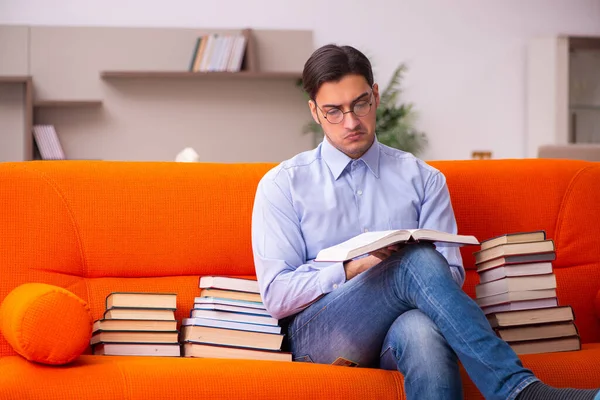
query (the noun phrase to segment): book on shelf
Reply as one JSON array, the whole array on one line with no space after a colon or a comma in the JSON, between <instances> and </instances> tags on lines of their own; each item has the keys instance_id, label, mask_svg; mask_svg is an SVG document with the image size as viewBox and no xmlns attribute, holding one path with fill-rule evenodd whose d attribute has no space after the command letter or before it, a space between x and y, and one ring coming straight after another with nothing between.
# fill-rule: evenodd
<instances>
[{"instance_id":1,"label":"book on shelf","mask_svg":"<svg viewBox=\"0 0 600 400\"><path fill-rule=\"evenodd\" d=\"M140 292L112 292L106 298L106 309L117 308L147 308L170 309L175 310L177 293L162 293Z\"/></svg>"},{"instance_id":2,"label":"book on shelf","mask_svg":"<svg viewBox=\"0 0 600 400\"><path fill-rule=\"evenodd\" d=\"M508 292L518 291L533 290L556 289L557 286L556 277L552 272L551 274L527 276L508 277L497 280L476 285L475 289L477 298L481 298Z\"/></svg>"},{"instance_id":3,"label":"book on shelf","mask_svg":"<svg viewBox=\"0 0 600 400\"><path fill-rule=\"evenodd\" d=\"M544 230L536 230L538 231L520 232L508 233L491 238L481 242L480 250L483 250L497 246L503 244L534 242L542 241L546 240L546 234Z\"/></svg>"},{"instance_id":4,"label":"book on shelf","mask_svg":"<svg viewBox=\"0 0 600 400\"><path fill-rule=\"evenodd\" d=\"M221 345L192 341L187 341L183 343L182 356L187 357L214 358L229 359L245 359L260 360L283 361L292 361L292 353L276 350L272 350L249 348Z\"/></svg>"},{"instance_id":5,"label":"book on shelf","mask_svg":"<svg viewBox=\"0 0 600 400\"><path fill-rule=\"evenodd\" d=\"M174 310L170 309L144 308L113 308L106 310L103 316L104 319L147 320L175 320L175 314Z\"/></svg>"},{"instance_id":6,"label":"book on shelf","mask_svg":"<svg viewBox=\"0 0 600 400\"><path fill-rule=\"evenodd\" d=\"M37 124L33 126L33 135L35 143L39 151L41 157L45 160L63 160L66 158L55 128L53 125L39 125Z\"/></svg>"},{"instance_id":7,"label":"book on shelf","mask_svg":"<svg viewBox=\"0 0 600 400\"><path fill-rule=\"evenodd\" d=\"M98 343L92 347L93 354L97 355L126 356L164 356L179 357L181 353L180 343Z\"/></svg>"},{"instance_id":8,"label":"book on shelf","mask_svg":"<svg viewBox=\"0 0 600 400\"><path fill-rule=\"evenodd\" d=\"M133 331L130 330L126 331L94 331L91 338L91 345L102 342L111 342L115 343L119 342L130 343L173 343L178 341L178 330L170 331Z\"/></svg>"},{"instance_id":9,"label":"book on shelf","mask_svg":"<svg viewBox=\"0 0 600 400\"><path fill-rule=\"evenodd\" d=\"M141 331L139 330L148 331L172 331L177 329L177 322L175 319L171 320L158 320L136 319L131 320L125 319L101 319L95 321L93 325L93 331Z\"/></svg>"},{"instance_id":10,"label":"book on shelf","mask_svg":"<svg viewBox=\"0 0 600 400\"><path fill-rule=\"evenodd\" d=\"M439 245L478 245L479 241L474 236L466 235L460 235L428 229L403 229L399 230L375 231L362 233L350 239L336 245L320 250L314 261L335 262L340 262L347 261L352 259L389 246L401 243L428 242L433 242Z\"/></svg>"},{"instance_id":11,"label":"book on shelf","mask_svg":"<svg viewBox=\"0 0 600 400\"><path fill-rule=\"evenodd\" d=\"M181 326L181 333L180 338L182 342L189 341L198 341L206 343L242 347L257 348L264 349L279 350L283 342L284 334L278 334L241 330L228 329L197 325Z\"/></svg>"},{"instance_id":12,"label":"book on shelf","mask_svg":"<svg viewBox=\"0 0 600 400\"><path fill-rule=\"evenodd\" d=\"M245 29L239 34L224 34L214 33L201 36L196 40L192 57L188 70L191 72L238 72L242 70L244 59L246 55L251 33L250 29Z\"/></svg>"},{"instance_id":13,"label":"book on shelf","mask_svg":"<svg viewBox=\"0 0 600 400\"><path fill-rule=\"evenodd\" d=\"M199 284L199 288L209 288L256 293L260 293L259 286L257 280L240 278L223 276L218 276L210 275L200 277Z\"/></svg>"}]
</instances>

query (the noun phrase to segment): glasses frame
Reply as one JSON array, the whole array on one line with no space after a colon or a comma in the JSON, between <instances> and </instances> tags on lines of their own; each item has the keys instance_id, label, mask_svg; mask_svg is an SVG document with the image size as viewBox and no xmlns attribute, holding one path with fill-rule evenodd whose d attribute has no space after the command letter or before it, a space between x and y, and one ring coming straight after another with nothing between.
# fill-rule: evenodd
<instances>
[{"instance_id":1,"label":"glasses frame","mask_svg":"<svg viewBox=\"0 0 600 400\"><path fill-rule=\"evenodd\" d=\"M321 109L315 100L313 100L316 106L320 111L324 119L328 121L331 124L339 124L343 122L346 114L352 113L358 118L364 117L369 114L372 108L373 100L373 87L371 87L371 92L368 98L370 100L359 100L353 103L351 109L347 111L344 111L340 108L335 107L325 112ZM358 116L354 110L356 104L363 101L368 102L369 106L369 110L363 115ZM333 110L339 110L342 114L342 119L338 122L333 122L328 119L327 114Z\"/></svg>"}]
</instances>

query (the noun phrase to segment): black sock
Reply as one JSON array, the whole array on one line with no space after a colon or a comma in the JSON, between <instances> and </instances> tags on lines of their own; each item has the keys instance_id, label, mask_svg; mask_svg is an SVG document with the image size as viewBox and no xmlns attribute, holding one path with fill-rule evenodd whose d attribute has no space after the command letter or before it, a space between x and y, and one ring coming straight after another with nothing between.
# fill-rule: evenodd
<instances>
[{"instance_id":1,"label":"black sock","mask_svg":"<svg viewBox=\"0 0 600 400\"><path fill-rule=\"evenodd\" d=\"M517 400L594 400L600 389L582 389L560 388L555 388L548 386L542 382L538 381L525 387L522 392L518 395Z\"/></svg>"}]
</instances>

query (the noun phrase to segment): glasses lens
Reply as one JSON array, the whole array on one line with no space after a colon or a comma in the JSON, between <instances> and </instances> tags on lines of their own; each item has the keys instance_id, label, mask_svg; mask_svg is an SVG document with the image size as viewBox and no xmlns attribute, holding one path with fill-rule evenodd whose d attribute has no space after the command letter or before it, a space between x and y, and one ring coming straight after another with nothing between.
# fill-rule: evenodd
<instances>
[{"instance_id":1,"label":"glasses lens","mask_svg":"<svg viewBox=\"0 0 600 400\"><path fill-rule=\"evenodd\" d=\"M365 116L370 112L371 106L370 102L366 101L360 101L356 103L355 104L353 110L354 114L360 117Z\"/></svg>"},{"instance_id":2,"label":"glasses lens","mask_svg":"<svg viewBox=\"0 0 600 400\"><path fill-rule=\"evenodd\" d=\"M326 118L330 123L334 123L335 124L340 123L343 119L344 114L341 110L337 109L331 109L325 114Z\"/></svg>"}]
</instances>

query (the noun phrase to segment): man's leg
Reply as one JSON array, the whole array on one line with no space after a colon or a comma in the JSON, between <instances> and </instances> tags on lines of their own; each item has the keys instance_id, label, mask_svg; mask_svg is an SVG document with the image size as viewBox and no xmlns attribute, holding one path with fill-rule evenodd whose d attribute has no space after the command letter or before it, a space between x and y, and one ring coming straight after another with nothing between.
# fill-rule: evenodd
<instances>
[{"instance_id":1,"label":"man's leg","mask_svg":"<svg viewBox=\"0 0 600 400\"><path fill-rule=\"evenodd\" d=\"M481 309L453 280L446 260L430 243L406 245L401 253L389 258L379 266L389 272L388 280L393 284L398 300L413 308L417 308L431 319L441 332L464 366L469 375L486 399L513 400L524 387L538 379L531 372L523 367L521 362L509 345L495 335Z\"/></svg>"},{"instance_id":2,"label":"man's leg","mask_svg":"<svg viewBox=\"0 0 600 400\"><path fill-rule=\"evenodd\" d=\"M525 369L511 348L494 334L480 309L453 280L446 260L431 244L410 244L382 263L359 275L317 301L295 317L288 330L292 351L297 359L309 359L314 362L328 364L341 357L357 363L361 366L378 366L378 359L385 336L397 317L410 309L418 309L432 320L462 362L474 382L487 399L514 399L520 390L537 379L530 371Z\"/></svg>"},{"instance_id":3,"label":"man's leg","mask_svg":"<svg viewBox=\"0 0 600 400\"><path fill-rule=\"evenodd\" d=\"M385 338L380 359L380 368L394 370L400 370L404 376L404 385L408 399L437 400L442 399L451 400L463 398L462 386L457 357L433 321L419 310L414 309L406 312L401 315L394 321Z\"/></svg>"},{"instance_id":4,"label":"man's leg","mask_svg":"<svg viewBox=\"0 0 600 400\"><path fill-rule=\"evenodd\" d=\"M382 266L393 273L392 280L395 284L399 299L415 307L432 319L458 356L473 381L487 399L568 400L597 400L600 396L599 390L563 389L551 388L542 383L529 370L524 369L519 359L509 345L495 335L483 313L474 301L467 296L451 279L446 260L432 245L423 244L418 246L407 246L402 254L386 260Z\"/></svg>"},{"instance_id":5,"label":"man's leg","mask_svg":"<svg viewBox=\"0 0 600 400\"><path fill-rule=\"evenodd\" d=\"M353 278L333 292L321 298L295 317L288 328L288 337L295 360L330 364L340 357L364 367L382 367L396 370L399 365L406 378L405 384L411 400L444 399L452 400L461 398L462 389L456 356L428 317L399 301L394 291L389 271L377 266ZM394 350L385 351L387 347L394 347ZM384 349L384 340L388 345ZM395 358L401 356L401 361Z\"/></svg>"}]
</instances>

